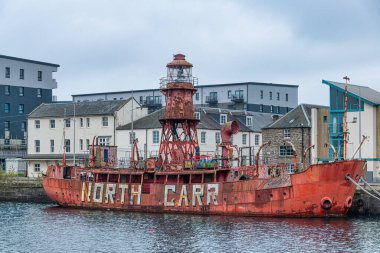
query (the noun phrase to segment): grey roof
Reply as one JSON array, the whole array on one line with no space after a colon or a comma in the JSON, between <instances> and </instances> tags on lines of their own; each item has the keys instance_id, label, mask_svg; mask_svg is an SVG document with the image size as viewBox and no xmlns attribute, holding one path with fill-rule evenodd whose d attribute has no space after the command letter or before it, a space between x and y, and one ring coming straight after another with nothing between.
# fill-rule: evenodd
<instances>
[{"instance_id":1,"label":"grey roof","mask_svg":"<svg viewBox=\"0 0 380 253\"><path fill-rule=\"evenodd\" d=\"M380 104L380 92L368 87L364 86L356 85L352 84L348 84L347 87L348 93L350 93L362 98L372 103L377 105ZM344 91L345 88L345 84L343 83L331 81L323 80L322 82L331 86L332 85L337 87Z\"/></svg>"},{"instance_id":2,"label":"grey roof","mask_svg":"<svg viewBox=\"0 0 380 253\"><path fill-rule=\"evenodd\" d=\"M307 127L311 127L311 109L314 108L329 108L326 106L317 105L305 104L301 104L274 122L265 127L264 128L264 129L275 128L292 128Z\"/></svg>"},{"instance_id":3,"label":"grey roof","mask_svg":"<svg viewBox=\"0 0 380 253\"><path fill-rule=\"evenodd\" d=\"M21 61L31 63L37 64L50 66L53 67L60 67L60 65L39 61L32 60L21 58L9 56L4 55L0 55L0 58L12 60Z\"/></svg>"},{"instance_id":4,"label":"grey roof","mask_svg":"<svg viewBox=\"0 0 380 253\"><path fill-rule=\"evenodd\" d=\"M260 132L262 128L268 124L273 121L271 114L244 111L224 109L199 107L195 110L200 113L200 122L197 127L197 129L206 129L219 130L223 127L220 123L220 114L227 114L227 121L237 120L240 126L240 131L251 132ZM163 108L161 109L135 121L134 120L133 127L135 129L156 129L162 127L158 119L163 116L164 110ZM131 130L131 123L118 127L117 130ZM246 126L246 116L252 116L252 126Z\"/></svg>"},{"instance_id":5,"label":"grey roof","mask_svg":"<svg viewBox=\"0 0 380 253\"><path fill-rule=\"evenodd\" d=\"M111 115L118 110L133 98L130 98L126 100L120 100L98 101L82 102L72 103L74 102L66 103L44 103L40 105L30 113L28 117L31 118L57 117L70 117L74 116L74 103L75 105L75 116L105 115Z\"/></svg>"},{"instance_id":6,"label":"grey roof","mask_svg":"<svg viewBox=\"0 0 380 253\"><path fill-rule=\"evenodd\" d=\"M215 84L211 84L199 85L195 86L195 88L214 87L222 86L222 87L226 86L237 85L266 85L271 86L288 87L292 87L296 88L299 87L298 85L282 84L269 83L253 82L243 82L239 83L231 83ZM106 92L94 93L90 93L78 94L72 95L72 97L90 95L96 95L111 94L130 93L133 91L129 90L127 91L120 91ZM154 89L149 89L135 90L132 92L151 91L160 91L160 89L158 88L152 88Z\"/></svg>"}]
</instances>

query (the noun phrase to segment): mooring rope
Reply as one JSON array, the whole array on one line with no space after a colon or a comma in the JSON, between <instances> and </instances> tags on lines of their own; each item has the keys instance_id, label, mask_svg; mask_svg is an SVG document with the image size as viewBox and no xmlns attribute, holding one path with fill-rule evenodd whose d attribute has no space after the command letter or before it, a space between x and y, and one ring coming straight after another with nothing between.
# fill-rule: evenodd
<instances>
[{"instance_id":1,"label":"mooring rope","mask_svg":"<svg viewBox=\"0 0 380 253\"><path fill-rule=\"evenodd\" d=\"M366 181L361 177L360 176L360 180L366 185L374 192L379 196L380 196L380 192L379 192Z\"/></svg>"},{"instance_id":2,"label":"mooring rope","mask_svg":"<svg viewBox=\"0 0 380 253\"><path fill-rule=\"evenodd\" d=\"M351 181L351 182L362 190L369 195L376 199L380 201L380 198L374 195L368 191L363 187L356 182L355 181L355 180L351 178L351 177L347 175L346 178L347 179Z\"/></svg>"}]
</instances>

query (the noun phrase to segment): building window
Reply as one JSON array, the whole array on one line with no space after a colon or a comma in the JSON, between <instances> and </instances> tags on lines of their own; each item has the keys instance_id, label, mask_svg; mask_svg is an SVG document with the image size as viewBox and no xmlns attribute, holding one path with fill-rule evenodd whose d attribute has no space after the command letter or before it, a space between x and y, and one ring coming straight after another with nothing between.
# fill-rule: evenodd
<instances>
[{"instance_id":1,"label":"building window","mask_svg":"<svg viewBox=\"0 0 380 253\"><path fill-rule=\"evenodd\" d=\"M270 107L270 112L273 113L273 109L274 109L272 104Z\"/></svg>"},{"instance_id":2,"label":"building window","mask_svg":"<svg viewBox=\"0 0 380 253\"><path fill-rule=\"evenodd\" d=\"M260 137L257 133L255 136L255 145L258 146L259 145L259 141Z\"/></svg>"},{"instance_id":3,"label":"building window","mask_svg":"<svg viewBox=\"0 0 380 253\"><path fill-rule=\"evenodd\" d=\"M24 104L19 104L18 109L19 114L23 114L24 112Z\"/></svg>"},{"instance_id":4,"label":"building window","mask_svg":"<svg viewBox=\"0 0 380 253\"><path fill-rule=\"evenodd\" d=\"M53 153L54 153L54 141L52 138L50 141L50 152Z\"/></svg>"},{"instance_id":5,"label":"building window","mask_svg":"<svg viewBox=\"0 0 380 253\"><path fill-rule=\"evenodd\" d=\"M196 112L194 113L195 119L200 120L200 112Z\"/></svg>"},{"instance_id":6,"label":"building window","mask_svg":"<svg viewBox=\"0 0 380 253\"><path fill-rule=\"evenodd\" d=\"M198 91L195 95L196 102L197 101L199 101L199 95Z\"/></svg>"},{"instance_id":7,"label":"building window","mask_svg":"<svg viewBox=\"0 0 380 253\"><path fill-rule=\"evenodd\" d=\"M10 78L10 67L6 67L5 70L5 78Z\"/></svg>"},{"instance_id":8,"label":"building window","mask_svg":"<svg viewBox=\"0 0 380 253\"><path fill-rule=\"evenodd\" d=\"M19 96L24 96L24 87L19 87Z\"/></svg>"},{"instance_id":9,"label":"building window","mask_svg":"<svg viewBox=\"0 0 380 253\"><path fill-rule=\"evenodd\" d=\"M221 114L220 117L220 124L223 125L227 122L227 114Z\"/></svg>"},{"instance_id":10,"label":"building window","mask_svg":"<svg viewBox=\"0 0 380 253\"><path fill-rule=\"evenodd\" d=\"M35 128L40 128L40 120L35 120Z\"/></svg>"},{"instance_id":11,"label":"building window","mask_svg":"<svg viewBox=\"0 0 380 253\"><path fill-rule=\"evenodd\" d=\"M247 144L247 134L243 134L242 137L242 144L245 145Z\"/></svg>"},{"instance_id":12,"label":"building window","mask_svg":"<svg viewBox=\"0 0 380 253\"><path fill-rule=\"evenodd\" d=\"M5 140L4 138L4 143L5 145L9 145L10 143L10 139L6 138Z\"/></svg>"},{"instance_id":13,"label":"building window","mask_svg":"<svg viewBox=\"0 0 380 253\"><path fill-rule=\"evenodd\" d=\"M42 89L38 88L37 91L37 97L40 97L38 98L42 97Z\"/></svg>"},{"instance_id":14,"label":"building window","mask_svg":"<svg viewBox=\"0 0 380 253\"><path fill-rule=\"evenodd\" d=\"M42 71L38 71L38 81L42 81Z\"/></svg>"},{"instance_id":15,"label":"building window","mask_svg":"<svg viewBox=\"0 0 380 253\"><path fill-rule=\"evenodd\" d=\"M279 115L280 111L280 106L277 106L276 109L276 113L278 113Z\"/></svg>"},{"instance_id":16,"label":"building window","mask_svg":"<svg viewBox=\"0 0 380 253\"><path fill-rule=\"evenodd\" d=\"M293 174L294 172L294 164L287 164L288 175L289 174Z\"/></svg>"},{"instance_id":17,"label":"building window","mask_svg":"<svg viewBox=\"0 0 380 253\"><path fill-rule=\"evenodd\" d=\"M34 172L40 172L41 168L40 169L40 164L36 164L38 163L34 164Z\"/></svg>"},{"instance_id":18,"label":"building window","mask_svg":"<svg viewBox=\"0 0 380 253\"><path fill-rule=\"evenodd\" d=\"M104 146L109 146L110 144L110 137L98 137L99 145Z\"/></svg>"},{"instance_id":19,"label":"building window","mask_svg":"<svg viewBox=\"0 0 380 253\"><path fill-rule=\"evenodd\" d=\"M9 113L10 111L10 103L5 103L4 107L4 111L5 113Z\"/></svg>"},{"instance_id":20,"label":"building window","mask_svg":"<svg viewBox=\"0 0 380 253\"><path fill-rule=\"evenodd\" d=\"M52 119L50 121L50 128L54 129L55 127L55 121L56 120Z\"/></svg>"},{"instance_id":21,"label":"building window","mask_svg":"<svg viewBox=\"0 0 380 253\"><path fill-rule=\"evenodd\" d=\"M290 129L287 128L283 130L284 139L285 138L290 138Z\"/></svg>"},{"instance_id":22,"label":"building window","mask_svg":"<svg viewBox=\"0 0 380 253\"><path fill-rule=\"evenodd\" d=\"M108 127L108 117L102 117L102 126L104 127Z\"/></svg>"},{"instance_id":23,"label":"building window","mask_svg":"<svg viewBox=\"0 0 380 253\"><path fill-rule=\"evenodd\" d=\"M133 142L135 139L136 133L134 132L129 132L129 143L132 144L133 144Z\"/></svg>"},{"instance_id":24,"label":"building window","mask_svg":"<svg viewBox=\"0 0 380 253\"><path fill-rule=\"evenodd\" d=\"M279 102L280 98L280 92L277 92L277 99Z\"/></svg>"},{"instance_id":25,"label":"building window","mask_svg":"<svg viewBox=\"0 0 380 253\"><path fill-rule=\"evenodd\" d=\"M273 98L273 96L272 92L269 92L269 97L271 101Z\"/></svg>"},{"instance_id":26,"label":"building window","mask_svg":"<svg viewBox=\"0 0 380 253\"><path fill-rule=\"evenodd\" d=\"M38 153L40 152L40 140L35 140L35 152Z\"/></svg>"},{"instance_id":27,"label":"building window","mask_svg":"<svg viewBox=\"0 0 380 253\"><path fill-rule=\"evenodd\" d=\"M11 86L8 85L4 86L5 91L4 89L5 96L6 95L10 95L10 87Z\"/></svg>"},{"instance_id":28,"label":"building window","mask_svg":"<svg viewBox=\"0 0 380 253\"><path fill-rule=\"evenodd\" d=\"M230 90L228 90L228 97L229 99L232 98L232 91Z\"/></svg>"},{"instance_id":29,"label":"building window","mask_svg":"<svg viewBox=\"0 0 380 253\"><path fill-rule=\"evenodd\" d=\"M71 123L70 119L64 119L65 128L70 128L71 127Z\"/></svg>"},{"instance_id":30,"label":"building window","mask_svg":"<svg viewBox=\"0 0 380 253\"><path fill-rule=\"evenodd\" d=\"M286 101L288 101L288 93L286 93L285 98Z\"/></svg>"},{"instance_id":31,"label":"building window","mask_svg":"<svg viewBox=\"0 0 380 253\"><path fill-rule=\"evenodd\" d=\"M82 127L84 127L84 119L82 118L80 118L80 127L84 128Z\"/></svg>"},{"instance_id":32,"label":"building window","mask_svg":"<svg viewBox=\"0 0 380 253\"><path fill-rule=\"evenodd\" d=\"M216 132L215 135L215 142L216 144L220 144L221 142L221 137L220 132Z\"/></svg>"},{"instance_id":33,"label":"building window","mask_svg":"<svg viewBox=\"0 0 380 253\"><path fill-rule=\"evenodd\" d=\"M9 131L10 129L10 121L5 121L4 124L4 129L5 131Z\"/></svg>"},{"instance_id":34,"label":"building window","mask_svg":"<svg viewBox=\"0 0 380 253\"><path fill-rule=\"evenodd\" d=\"M246 116L246 126L252 126L253 124L253 117L251 116Z\"/></svg>"},{"instance_id":35,"label":"building window","mask_svg":"<svg viewBox=\"0 0 380 253\"><path fill-rule=\"evenodd\" d=\"M263 99L264 95L264 94L263 90L260 90L260 98Z\"/></svg>"},{"instance_id":36,"label":"building window","mask_svg":"<svg viewBox=\"0 0 380 253\"><path fill-rule=\"evenodd\" d=\"M64 148L66 153L69 153L70 151L70 139L65 139L65 147Z\"/></svg>"},{"instance_id":37,"label":"building window","mask_svg":"<svg viewBox=\"0 0 380 253\"><path fill-rule=\"evenodd\" d=\"M263 113L263 104L261 104L259 109L261 113L262 111Z\"/></svg>"},{"instance_id":38,"label":"building window","mask_svg":"<svg viewBox=\"0 0 380 253\"><path fill-rule=\"evenodd\" d=\"M327 116L323 116L323 122L326 123L327 123Z\"/></svg>"},{"instance_id":39,"label":"building window","mask_svg":"<svg viewBox=\"0 0 380 253\"><path fill-rule=\"evenodd\" d=\"M201 144L205 144L206 142L206 132L203 132L202 130L201 135Z\"/></svg>"},{"instance_id":40,"label":"building window","mask_svg":"<svg viewBox=\"0 0 380 253\"><path fill-rule=\"evenodd\" d=\"M144 101L143 100L143 96L140 96L139 99L141 105L142 105ZM117 98L114 98L115 101Z\"/></svg>"},{"instance_id":41,"label":"building window","mask_svg":"<svg viewBox=\"0 0 380 253\"><path fill-rule=\"evenodd\" d=\"M291 146L289 145L283 145L281 146L280 147L280 156L293 156L293 150Z\"/></svg>"},{"instance_id":42,"label":"building window","mask_svg":"<svg viewBox=\"0 0 380 253\"><path fill-rule=\"evenodd\" d=\"M21 130L22 132L26 132L26 122L24 121L25 122L21 122Z\"/></svg>"},{"instance_id":43,"label":"building window","mask_svg":"<svg viewBox=\"0 0 380 253\"><path fill-rule=\"evenodd\" d=\"M90 118L86 118L86 127L90 127Z\"/></svg>"},{"instance_id":44,"label":"building window","mask_svg":"<svg viewBox=\"0 0 380 253\"><path fill-rule=\"evenodd\" d=\"M158 130L154 130L153 133L153 144L158 144L159 142L159 131Z\"/></svg>"},{"instance_id":45,"label":"building window","mask_svg":"<svg viewBox=\"0 0 380 253\"><path fill-rule=\"evenodd\" d=\"M83 144L83 139L80 139L79 142L80 146L80 150L83 150L83 146L84 142Z\"/></svg>"},{"instance_id":46,"label":"building window","mask_svg":"<svg viewBox=\"0 0 380 253\"><path fill-rule=\"evenodd\" d=\"M89 139L86 139L86 150L89 150L90 143Z\"/></svg>"},{"instance_id":47,"label":"building window","mask_svg":"<svg viewBox=\"0 0 380 253\"><path fill-rule=\"evenodd\" d=\"M20 79L24 79L24 69L20 69Z\"/></svg>"}]
</instances>

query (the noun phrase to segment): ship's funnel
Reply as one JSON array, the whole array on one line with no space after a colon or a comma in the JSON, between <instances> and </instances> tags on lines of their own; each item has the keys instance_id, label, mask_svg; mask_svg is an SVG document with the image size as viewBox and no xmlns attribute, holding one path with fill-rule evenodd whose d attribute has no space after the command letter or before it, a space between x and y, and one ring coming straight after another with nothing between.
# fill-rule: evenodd
<instances>
[{"instance_id":1,"label":"ship's funnel","mask_svg":"<svg viewBox=\"0 0 380 253\"><path fill-rule=\"evenodd\" d=\"M226 123L225 124L222 128L221 131L222 143L231 143L231 136L234 134L238 133L239 129L239 125L237 121L233 120Z\"/></svg>"}]
</instances>

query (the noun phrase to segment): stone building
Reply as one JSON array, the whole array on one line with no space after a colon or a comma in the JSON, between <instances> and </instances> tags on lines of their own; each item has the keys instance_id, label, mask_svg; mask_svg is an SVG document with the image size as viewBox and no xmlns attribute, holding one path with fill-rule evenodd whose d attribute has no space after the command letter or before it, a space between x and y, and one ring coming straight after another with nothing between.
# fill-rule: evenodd
<instances>
[{"instance_id":1,"label":"stone building","mask_svg":"<svg viewBox=\"0 0 380 253\"><path fill-rule=\"evenodd\" d=\"M271 140L271 144L264 147L262 154L264 163L269 164L285 164L291 174L294 170L294 152L292 146L293 144L297 157L296 167L301 169L303 160L305 159L305 167L311 164L321 161L328 160L328 130L329 114L328 107L315 105L301 104L294 109L271 124L263 128L262 132L263 144ZM307 151L305 158L302 157L305 150L314 144L314 150Z\"/></svg>"}]
</instances>

